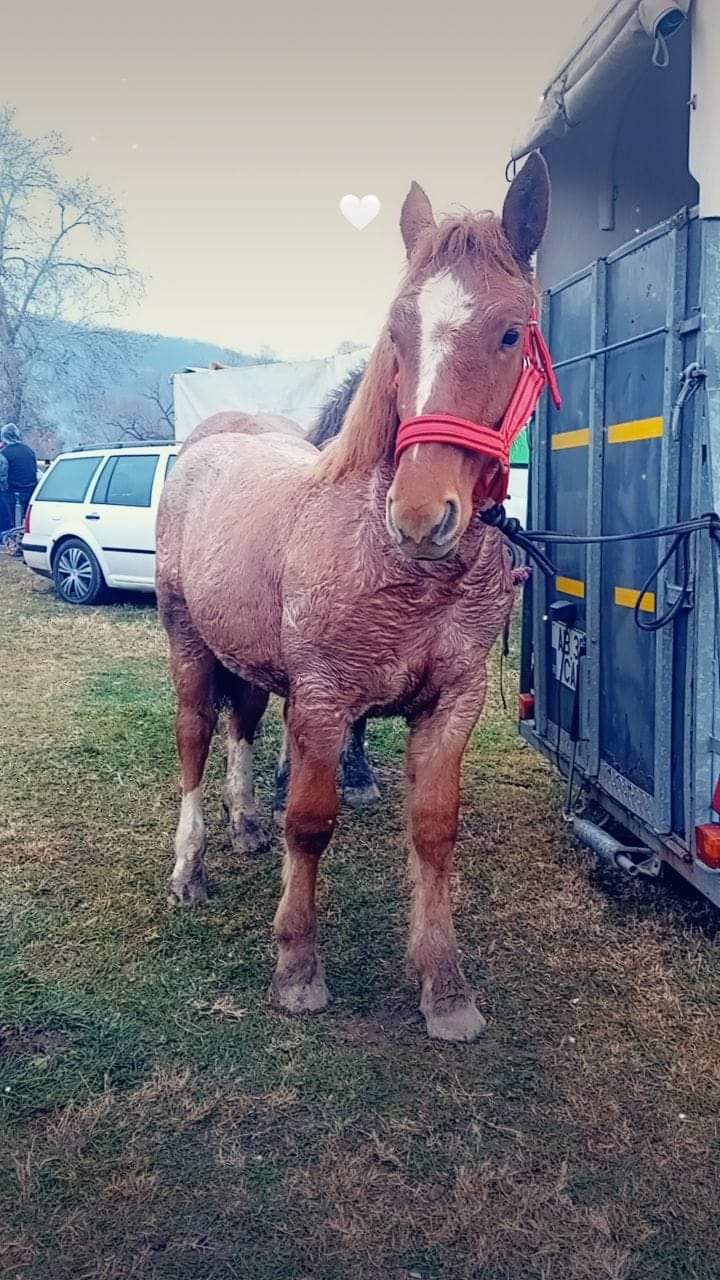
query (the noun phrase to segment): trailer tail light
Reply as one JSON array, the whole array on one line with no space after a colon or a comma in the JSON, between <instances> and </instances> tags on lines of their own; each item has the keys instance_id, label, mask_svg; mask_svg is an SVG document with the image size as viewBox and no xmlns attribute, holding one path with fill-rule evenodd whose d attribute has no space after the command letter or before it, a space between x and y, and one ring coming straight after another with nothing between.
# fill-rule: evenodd
<instances>
[{"instance_id":1,"label":"trailer tail light","mask_svg":"<svg viewBox=\"0 0 720 1280\"><path fill-rule=\"evenodd\" d=\"M534 695L531 693L520 693L518 696L518 718L520 721L531 720L534 716Z\"/></svg>"},{"instance_id":2,"label":"trailer tail light","mask_svg":"<svg viewBox=\"0 0 720 1280\"><path fill-rule=\"evenodd\" d=\"M720 870L720 824L714 823L700 825L696 829L696 846L698 859L708 868L714 870Z\"/></svg>"},{"instance_id":3,"label":"trailer tail light","mask_svg":"<svg viewBox=\"0 0 720 1280\"><path fill-rule=\"evenodd\" d=\"M32 505L28 503L23 523L23 535L30 535L30 528Z\"/></svg>"},{"instance_id":4,"label":"trailer tail light","mask_svg":"<svg viewBox=\"0 0 720 1280\"><path fill-rule=\"evenodd\" d=\"M716 782L711 802L711 807L716 813L720 814L720 775Z\"/></svg>"}]
</instances>

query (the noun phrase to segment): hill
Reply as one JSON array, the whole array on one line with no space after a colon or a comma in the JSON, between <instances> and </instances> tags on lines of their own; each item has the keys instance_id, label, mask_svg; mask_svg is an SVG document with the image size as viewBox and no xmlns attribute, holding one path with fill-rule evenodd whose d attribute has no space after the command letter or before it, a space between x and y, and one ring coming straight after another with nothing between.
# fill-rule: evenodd
<instances>
[{"instance_id":1,"label":"hill","mask_svg":"<svg viewBox=\"0 0 720 1280\"><path fill-rule=\"evenodd\" d=\"M30 354L25 417L20 425L40 456L53 456L58 449L107 440L172 435L172 375L187 368L208 366L212 361L234 366L266 363L272 356L244 352L196 339L107 328L97 329L37 318L32 331L33 346Z\"/></svg>"}]
</instances>

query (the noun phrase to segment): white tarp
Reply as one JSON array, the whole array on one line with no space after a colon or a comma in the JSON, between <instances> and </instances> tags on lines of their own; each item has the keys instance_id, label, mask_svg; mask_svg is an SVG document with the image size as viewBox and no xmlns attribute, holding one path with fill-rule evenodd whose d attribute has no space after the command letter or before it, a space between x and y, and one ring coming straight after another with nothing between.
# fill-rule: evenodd
<instances>
[{"instance_id":1,"label":"white tarp","mask_svg":"<svg viewBox=\"0 0 720 1280\"><path fill-rule=\"evenodd\" d=\"M349 371L368 359L369 349L321 359L253 365L217 370L201 370L174 375L175 429L176 440L183 441L199 422L214 413L223 410L240 410L251 413L268 412L290 417L304 427L309 427L316 418L329 392L341 382Z\"/></svg>"},{"instance_id":2,"label":"white tarp","mask_svg":"<svg viewBox=\"0 0 720 1280\"><path fill-rule=\"evenodd\" d=\"M287 416L307 428L314 422L328 395L348 374L368 357L369 349L361 349L348 354L313 360L272 363L217 370L198 370L174 375L175 433L177 441L185 440L197 424L212 414L224 410L239 410L250 413L267 412ZM508 513L524 522L527 509L527 467L512 467L511 472L511 495L505 505Z\"/></svg>"}]
</instances>

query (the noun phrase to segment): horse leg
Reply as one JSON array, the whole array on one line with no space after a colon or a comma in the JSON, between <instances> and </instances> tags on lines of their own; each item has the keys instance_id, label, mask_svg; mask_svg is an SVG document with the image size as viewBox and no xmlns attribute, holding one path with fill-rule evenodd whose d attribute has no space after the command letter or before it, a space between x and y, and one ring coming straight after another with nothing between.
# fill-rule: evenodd
<instances>
[{"instance_id":1,"label":"horse leg","mask_svg":"<svg viewBox=\"0 0 720 1280\"><path fill-rule=\"evenodd\" d=\"M325 1008L328 998L323 966L316 945L316 920L315 897L319 861L333 834L338 810L337 771L345 735L344 726L319 735L308 729L296 709L291 708L287 720L291 768L285 829L284 890L276 915L274 925L278 946L278 961L270 992L275 1004L289 1013L317 1012Z\"/></svg>"},{"instance_id":2,"label":"horse leg","mask_svg":"<svg viewBox=\"0 0 720 1280\"><path fill-rule=\"evenodd\" d=\"M275 787L273 801L273 817L275 822L280 828L284 827L290 776L290 759L287 728L287 701L283 707L283 735L281 748L276 767L275 778Z\"/></svg>"},{"instance_id":3,"label":"horse leg","mask_svg":"<svg viewBox=\"0 0 720 1280\"><path fill-rule=\"evenodd\" d=\"M381 796L366 750L366 733L367 717L363 716L353 724L348 732L341 760L343 791L343 800L350 808L359 808L375 803ZM287 735L285 731L276 769L273 808L274 819L279 826L284 825L290 774L290 760Z\"/></svg>"},{"instance_id":4,"label":"horse leg","mask_svg":"<svg viewBox=\"0 0 720 1280\"><path fill-rule=\"evenodd\" d=\"M194 905L207 900L207 882L204 864L205 832L202 808L202 781L209 748L217 719L216 678L216 660L213 654L198 643L190 654L185 646L182 651L171 653L171 667L177 695L176 738L182 778L182 800L175 840L175 863L169 886L169 905Z\"/></svg>"},{"instance_id":5,"label":"horse leg","mask_svg":"<svg viewBox=\"0 0 720 1280\"><path fill-rule=\"evenodd\" d=\"M254 793L253 770L253 743L258 726L266 709L269 697L267 692L238 677L232 676L224 682L230 705L227 727L227 769L223 800L229 823L233 849L236 854L252 855L267 848L270 839L258 820Z\"/></svg>"},{"instance_id":6,"label":"horse leg","mask_svg":"<svg viewBox=\"0 0 720 1280\"><path fill-rule=\"evenodd\" d=\"M421 1007L430 1037L452 1041L472 1041L485 1025L460 967L451 907L451 872L458 820L461 760L476 714L470 719L437 712L412 727L408 743L407 772L409 791L409 859L413 891L408 954L410 966L421 978Z\"/></svg>"},{"instance_id":7,"label":"horse leg","mask_svg":"<svg viewBox=\"0 0 720 1280\"><path fill-rule=\"evenodd\" d=\"M367 716L363 716L352 725L348 735L342 759L343 789L343 801L352 808L360 808L373 803L381 797L367 753L366 736Z\"/></svg>"}]
</instances>

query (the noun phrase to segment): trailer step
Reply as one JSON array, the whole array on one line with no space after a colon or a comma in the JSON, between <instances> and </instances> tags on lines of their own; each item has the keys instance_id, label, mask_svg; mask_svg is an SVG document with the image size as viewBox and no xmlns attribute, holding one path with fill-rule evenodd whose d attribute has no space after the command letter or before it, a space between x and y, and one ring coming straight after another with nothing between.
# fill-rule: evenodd
<instances>
[{"instance_id":1,"label":"trailer step","mask_svg":"<svg viewBox=\"0 0 720 1280\"><path fill-rule=\"evenodd\" d=\"M660 873L662 864L660 857L645 846L628 846L623 844L603 828L587 819L575 816L572 822L573 833L578 840L592 851L605 866L633 877L640 875L656 878Z\"/></svg>"}]
</instances>

